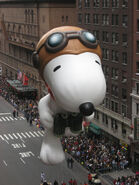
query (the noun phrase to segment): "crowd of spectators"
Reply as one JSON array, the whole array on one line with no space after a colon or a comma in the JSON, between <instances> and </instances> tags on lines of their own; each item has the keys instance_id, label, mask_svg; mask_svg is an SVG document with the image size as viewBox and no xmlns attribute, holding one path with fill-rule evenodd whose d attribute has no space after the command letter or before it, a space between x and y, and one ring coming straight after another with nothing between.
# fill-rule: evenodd
<instances>
[{"instance_id":1,"label":"crowd of spectators","mask_svg":"<svg viewBox=\"0 0 139 185\"><path fill-rule=\"evenodd\" d=\"M129 150L124 148L119 144L115 143L111 141L107 138L106 137L93 135L92 138L88 137L83 133L82 134L76 137L64 137L61 139L64 151L65 151L72 155L73 158L86 168L92 173L97 172L104 173L108 171L117 170L121 170L127 168L129 164L128 151Z\"/></svg>"},{"instance_id":2,"label":"crowd of spectators","mask_svg":"<svg viewBox=\"0 0 139 185\"><path fill-rule=\"evenodd\" d=\"M0 86L0 92L1 96L3 96L8 102L12 104L14 108L13 113L16 110L17 113L18 111L23 113L27 120L28 123L29 121L31 126L33 122L37 125L37 126L42 128L40 124L40 122L38 110L38 105L37 101L30 98L21 97L19 98L16 92L12 91L9 86L7 82L4 78L1 78L0 81L1 79Z\"/></svg>"},{"instance_id":3,"label":"crowd of spectators","mask_svg":"<svg viewBox=\"0 0 139 185\"><path fill-rule=\"evenodd\" d=\"M115 179L113 183L115 185L139 185L139 175L135 175L133 176L125 176L127 177L123 176L118 178L117 180Z\"/></svg>"}]
</instances>

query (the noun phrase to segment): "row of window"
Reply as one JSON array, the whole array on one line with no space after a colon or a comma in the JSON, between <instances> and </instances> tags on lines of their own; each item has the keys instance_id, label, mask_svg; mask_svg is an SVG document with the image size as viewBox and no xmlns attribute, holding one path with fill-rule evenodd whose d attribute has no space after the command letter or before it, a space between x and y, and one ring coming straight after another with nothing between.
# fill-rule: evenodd
<instances>
[{"instance_id":1,"label":"row of window","mask_svg":"<svg viewBox=\"0 0 139 185\"><path fill-rule=\"evenodd\" d=\"M83 3L84 3L84 7L86 8L90 8L91 6L91 2L94 8L99 8L101 6L101 2L102 2L102 6L103 8L107 8L110 7L110 3L113 9L114 8L119 8L119 2L121 1L117 0L78 0L78 8L82 8ZM128 7L128 0L122 0L122 7Z\"/></svg>"},{"instance_id":2,"label":"row of window","mask_svg":"<svg viewBox=\"0 0 139 185\"><path fill-rule=\"evenodd\" d=\"M110 60L110 58L112 62L119 62L120 61L123 65L127 65L128 60L127 56L127 52L122 52L122 58L120 58L120 52L115 50L112 50L111 53L111 59L110 56L110 50L106 48L102 48L102 55L104 60Z\"/></svg>"},{"instance_id":3,"label":"row of window","mask_svg":"<svg viewBox=\"0 0 139 185\"><path fill-rule=\"evenodd\" d=\"M85 24L89 24L93 22L93 24L97 25L99 24L106 25L110 25L110 24L114 26L119 26L120 24L119 25L120 16L117 14L112 14L111 18L111 22L110 19L110 15L108 14L101 14L103 15L97 14L93 14L93 15L89 13L84 13L86 14L79 13L78 16L78 24L83 24L83 15L84 17L84 22ZM122 15L122 26L126 27L127 25L128 27L128 16L126 15Z\"/></svg>"},{"instance_id":4,"label":"row of window","mask_svg":"<svg viewBox=\"0 0 139 185\"><path fill-rule=\"evenodd\" d=\"M118 131L118 126L122 126L121 127L122 134L126 135L126 129L124 123L124 118L122 123L121 123L115 119L113 118L108 117L107 115L103 113L102 116L102 123L106 125L108 128L108 124L111 124L111 129L115 131ZM99 118L99 113L97 110L95 113L95 119L99 121L100 117Z\"/></svg>"}]
</instances>

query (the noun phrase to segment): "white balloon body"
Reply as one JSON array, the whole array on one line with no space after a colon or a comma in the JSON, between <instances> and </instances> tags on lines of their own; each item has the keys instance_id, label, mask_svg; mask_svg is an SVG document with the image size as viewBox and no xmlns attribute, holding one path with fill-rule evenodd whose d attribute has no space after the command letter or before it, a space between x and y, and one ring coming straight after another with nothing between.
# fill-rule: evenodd
<instances>
[{"instance_id":1,"label":"white balloon body","mask_svg":"<svg viewBox=\"0 0 139 185\"><path fill-rule=\"evenodd\" d=\"M47 164L55 164L63 161L65 157L60 141L60 139L53 135L53 127L54 117L56 113L69 112L75 112L80 113L79 107L82 103L91 102L95 106L99 105L103 100L105 96L106 90L106 84L104 75L102 69L101 61L98 55L88 52L80 54L76 55L71 54L67 54L59 56L53 59L45 66L43 75L46 82L54 95L54 100L49 94L41 99L39 103L39 110L40 118L41 122L47 131L43 141L41 149L40 156L43 162ZM65 135L76 135L71 132L68 127L65 131ZM84 118L87 122L93 118L94 114Z\"/></svg>"}]
</instances>

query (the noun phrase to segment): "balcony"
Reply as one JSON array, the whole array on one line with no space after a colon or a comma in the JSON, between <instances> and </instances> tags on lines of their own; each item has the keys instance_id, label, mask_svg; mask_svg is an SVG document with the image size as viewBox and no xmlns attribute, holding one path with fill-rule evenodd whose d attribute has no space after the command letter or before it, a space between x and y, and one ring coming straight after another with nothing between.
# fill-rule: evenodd
<instances>
[{"instance_id":1,"label":"balcony","mask_svg":"<svg viewBox=\"0 0 139 185\"><path fill-rule=\"evenodd\" d=\"M132 97L137 99L138 101L139 99L139 91L138 93L136 88L134 88L133 90L132 88L132 93L130 94Z\"/></svg>"}]
</instances>

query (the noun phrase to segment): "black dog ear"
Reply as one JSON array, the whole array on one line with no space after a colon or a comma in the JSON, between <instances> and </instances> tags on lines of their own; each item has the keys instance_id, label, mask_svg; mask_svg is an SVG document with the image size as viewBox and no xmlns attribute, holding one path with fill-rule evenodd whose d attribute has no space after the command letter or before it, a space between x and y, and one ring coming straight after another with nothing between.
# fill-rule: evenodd
<instances>
[{"instance_id":1,"label":"black dog ear","mask_svg":"<svg viewBox=\"0 0 139 185\"><path fill-rule=\"evenodd\" d=\"M40 67L39 55L38 54L35 50L32 55L33 64L36 69L39 69Z\"/></svg>"}]
</instances>

